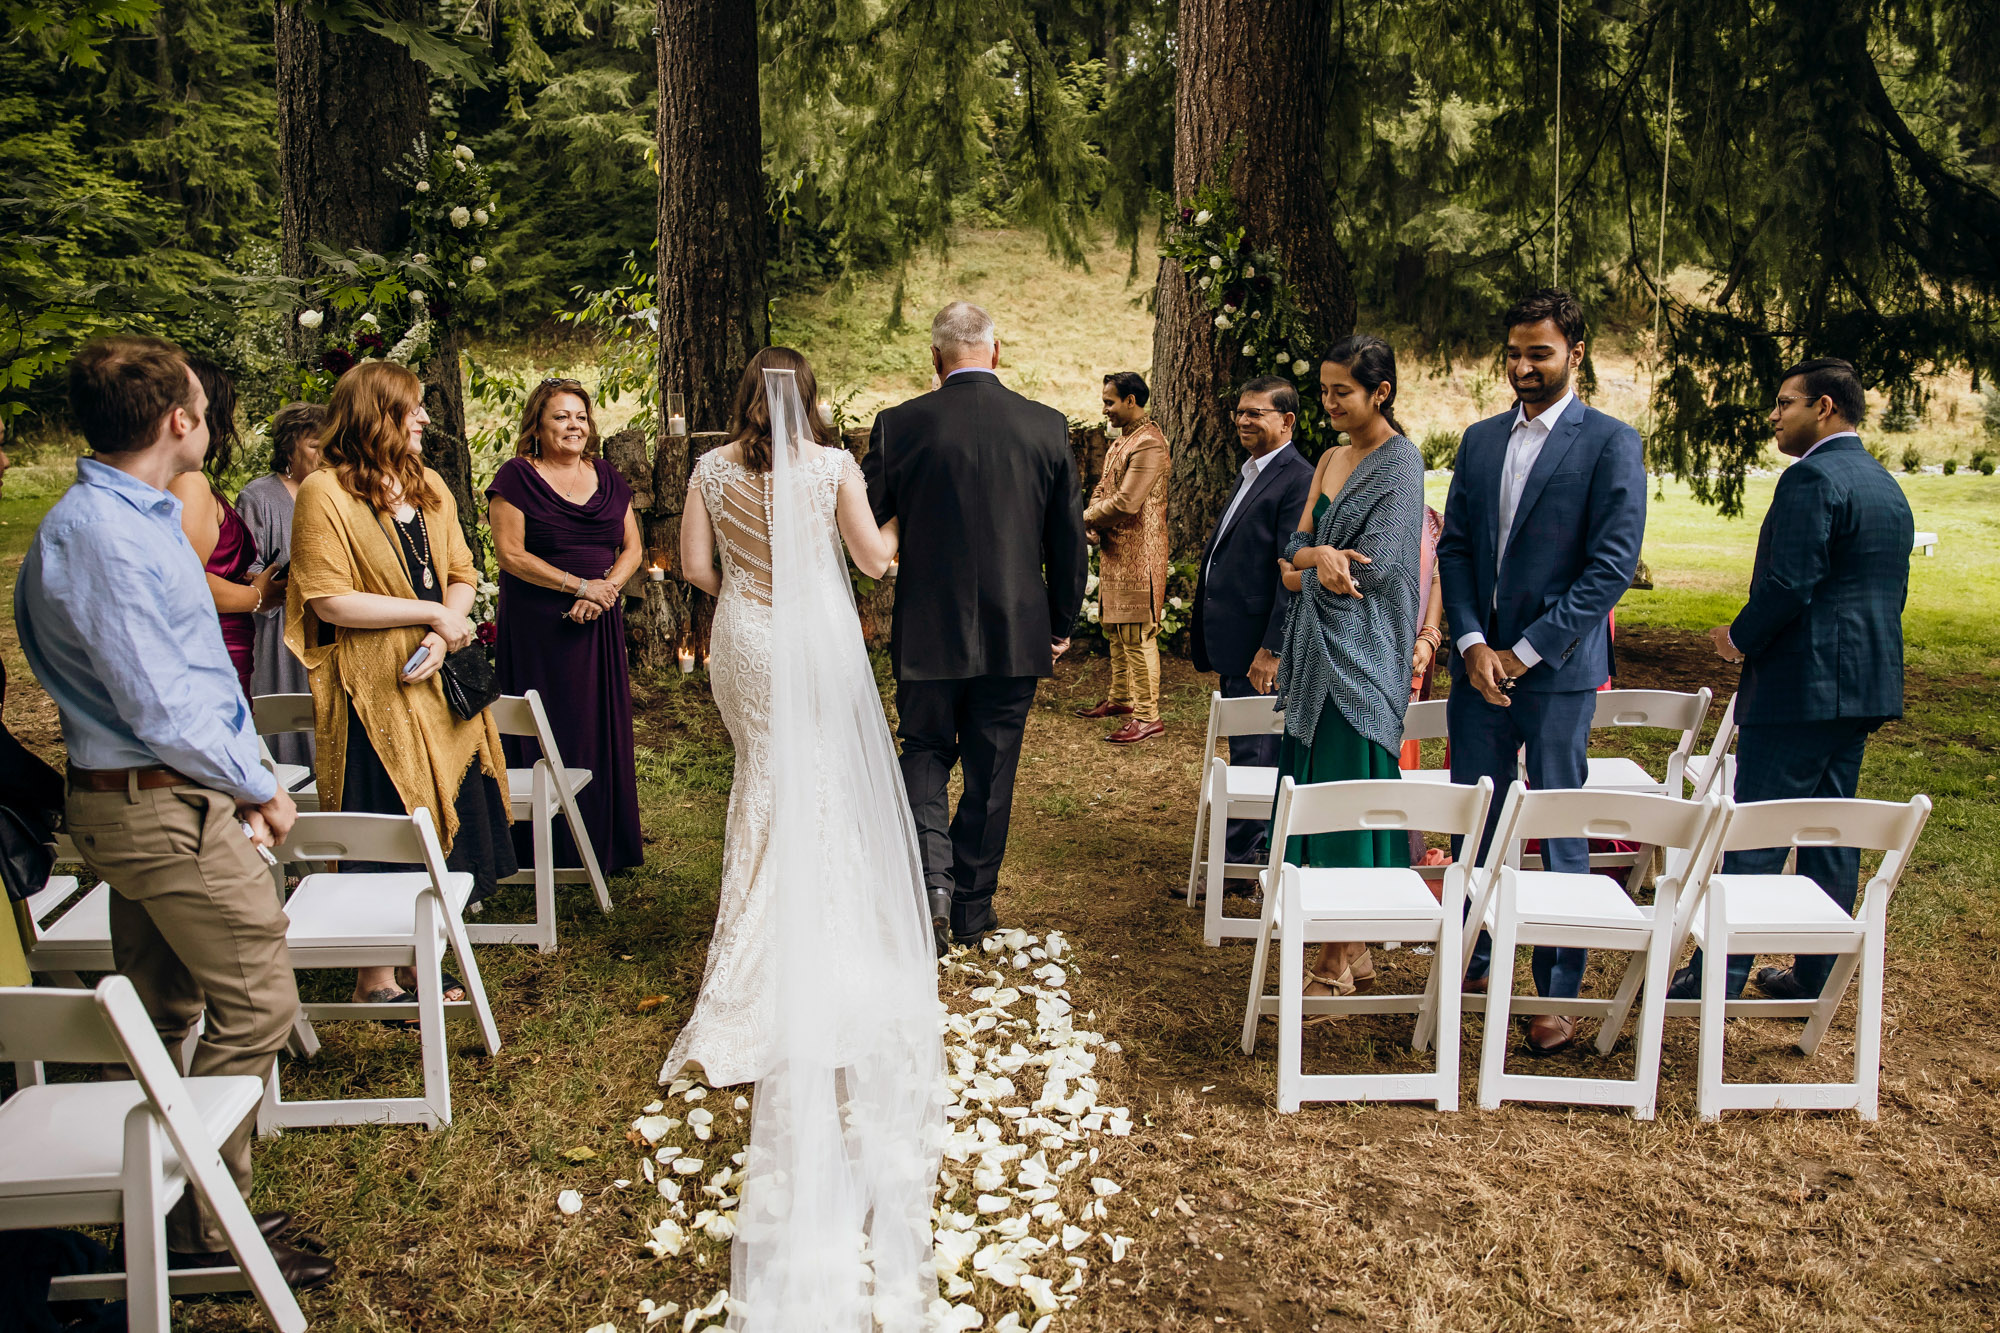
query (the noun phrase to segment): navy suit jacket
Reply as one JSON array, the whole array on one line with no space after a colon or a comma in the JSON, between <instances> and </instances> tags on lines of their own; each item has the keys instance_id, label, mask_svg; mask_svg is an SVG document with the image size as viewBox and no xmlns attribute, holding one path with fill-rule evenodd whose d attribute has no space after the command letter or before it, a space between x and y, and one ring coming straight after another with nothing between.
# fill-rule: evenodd
<instances>
[{"instance_id":1,"label":"navy suit jacket","mask_svg":"<svg viewBox=\"0 0 2000 1333\"><path fill-rule=\"evenodd\" d=\"M1192 627L1192 654L1196 669L1228 676L1244 677L1260 647L1277 654L1282 650L1284 620L1293 594L1284 588L1278 564L1291 533L1297 529L1315 470L1293 443L1266 464L1226 527L1211 533L1201 556ZM1239 480L1230 502L1244 484Z\"/></svg>"},{"instance_id":2,"label":"navy suit jacket","mask_svg":"<svg viewBox=\"0 0 2000 1333\"><path fill-rule=\"evenodd\" d=\"M1632 581L1643 540L1646 511L1646 481L1640 437L1634 428L1576 400L1556 422L1530 471L1508 537L1504 563L1497 560L1502 475L1515 409L1473 424L1464 435L1451 482L1437 554L1451 638L1479 629L1496 651L1513 647L1524 636L1543 660L1520 679L1520 688L1542 692L1596 690L1610 675L1608 617ZM1464 661L1455 653L1450 664L1454 682L1464 682Z\"/></svg>"},{"instance_id":3,"label":"navy suit jacket","mask_svg":"<svg viewBox=\"0 0 2000 1333\"><path fill-rule=\"evenodd\" d=\"M1828 440L1782 472L1761 529L1748 600L1730 628L1730 637L1745 658L1738 695L1738 723L1759 724L1900 717L1903 712L1903 643L1901 619L1906 600L1914 532L1913 516L1900 486L1855 436Z\"/></svg>"}]
</instances>

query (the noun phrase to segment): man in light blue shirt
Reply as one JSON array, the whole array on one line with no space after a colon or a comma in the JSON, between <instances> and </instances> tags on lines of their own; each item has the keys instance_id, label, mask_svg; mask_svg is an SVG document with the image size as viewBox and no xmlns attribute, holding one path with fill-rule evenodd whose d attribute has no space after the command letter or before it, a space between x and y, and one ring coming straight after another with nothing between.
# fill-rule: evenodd
<instances>
[{"instance_id":1,"label":"man in light blue shirt","mask_svg":"<svg viewBox=\"0 0 2000 1333\"><path fill-rule=\"evenodd\" d=\"M16 587L15 620L27 662L59 708L68 759L66 826L88 867L110 885L109 922L115 964L130 978L167 1048L176 1050L198 1018L205 1024L189 1070L192 1076L267 1075L298 1014L298 998L284 939L288 923L255 847L286 836L296 816L294 804L262 764L249 706L227 653L201 562L180 529L181 503L165 489L175 476L200 469L207 446L206 396L176 347L151 338L114 338L86 346L69 366L71 409L94 455L79 460L76 482L48 512L25 558ZM226 1236L188 1192L168 1220L168 1246L180 1267L228 1264ZM318 1285L334 1271L329 1260L273 1241L272 1251L293 1287ZM222 1157L248 1198L252 1120L248 1117L222 1144ZM258 1220L270 1237L289 1220L274 1213Z\"/></svg>"}]
</instances>

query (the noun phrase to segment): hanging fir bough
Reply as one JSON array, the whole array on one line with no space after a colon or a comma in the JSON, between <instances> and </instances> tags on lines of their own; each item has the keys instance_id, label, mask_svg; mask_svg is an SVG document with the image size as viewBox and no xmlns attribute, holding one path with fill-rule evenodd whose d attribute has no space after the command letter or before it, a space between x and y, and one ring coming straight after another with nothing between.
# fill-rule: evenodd
<instances>
[{"instance_id":1,"label":"hanging fir bough","mask_svg":"<svg viewBox=\"0 0 2000 1333\"><path fill-rule=\"evenodd\" d=\"M1180 263L1212 318L1217 346L1237 363L1237 382L1265 374L1290 380L1301 396L1294 439L1308 457L1314 457L1338 437L1328 426L1317 397L1317 371L1322 339L1286 277L1283 262L1275 253L1254 249L1239 218L1235 199L1220 185L1209 185L1181 205L1167 229L1161 252Z\"/></svg>"}]
</instances>

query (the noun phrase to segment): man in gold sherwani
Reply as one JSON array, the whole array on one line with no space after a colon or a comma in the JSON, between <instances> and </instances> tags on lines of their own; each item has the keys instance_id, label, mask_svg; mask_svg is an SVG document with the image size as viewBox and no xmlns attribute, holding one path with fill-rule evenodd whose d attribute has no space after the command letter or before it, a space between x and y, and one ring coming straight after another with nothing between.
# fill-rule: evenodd
<instances>
[{"instance_id":1,"label":"man in gold sherwani","mask_svg":"<svg viewBox=\"0 0 2000 1333\"><path fill-rule=\"evenodd\" d=\"M1170 458L1168 441L1145 411L1150 392L1143 378L1135 372L1118 372L1105 377L1102 393L1106 419L1121 432L1107 453L1104 469L1084 514L1088 538L1099 546L1100 623L1109 643L1112 671L1110 695L1103 703L1077 712L1083 717L1125 717L1124 723L1104 739L1113 744L1134 744L1164 733L1159 707L1160 671L1158 641L1168 573L1167 495Z\"/></svg>"}]
</instances>

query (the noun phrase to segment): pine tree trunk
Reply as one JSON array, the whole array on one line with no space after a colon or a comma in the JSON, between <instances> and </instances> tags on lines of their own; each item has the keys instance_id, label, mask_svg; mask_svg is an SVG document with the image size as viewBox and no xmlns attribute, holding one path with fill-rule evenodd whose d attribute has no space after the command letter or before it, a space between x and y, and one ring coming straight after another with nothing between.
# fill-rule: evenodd
<instances>
[{"instance_id":1,"label":"pine tree trunk","mask_svg":"<svg viewBox=\"0 0 2000 1333\"><path fill-rule=\"evenodd\" d=\"M274 20L277 77L283 273L292 278L310 278L320 269L311 245L389 253L406 242L405 191L383 168L402 160L428 126L429 85L425 70L399 45L368 33L336 34L311 19L302 3L279 3ZM440 313L439 355L423 368L426 409L432 419L425 438L426 461L444 478L457 503L463 530L477 552L480 507L473 493L459 358L462 336L453 332L448 313ZM301 360L314 352L316 338L288 323L288 349Z\"/></svg>"},{"instance_id":2,"label":"pine tree trunk","mask_svg":"<svg viewBox=\"0 0 2000 1333\"><path fill-rule=\"evenodd\" d=\"M1182 199L1213 181L1226 159L1228 182L1253 245L1282 255L1288 279L1327 340L1353 331L1354 292L1346 261L1335 239L1321 153L1332 98L1328 76L1334 0L1180 0L1174 191ZM1173 446L1171 530L1174 550L1183 557L1198 554L1228 499L1243 456L1227 413L1238 382L1251 373L1233 346L1219 346L1210 317L1175 260L1161 260L1153 356L1155 413Z\"/></svg>"},{"instance_id":3,"label":"pine tree trunk","mask_svg":"<svg viewBox=\"0 0 2000 1333\"><path fill-rule=\"evenodd\" d=\"M762 174L756 6L737 0L661 0L658 8L659 294L662 394L686 394L690 430L725 430L736 384L747 362L768 340L765 270L766 201Z\"/></svg>"}]
</instances>

